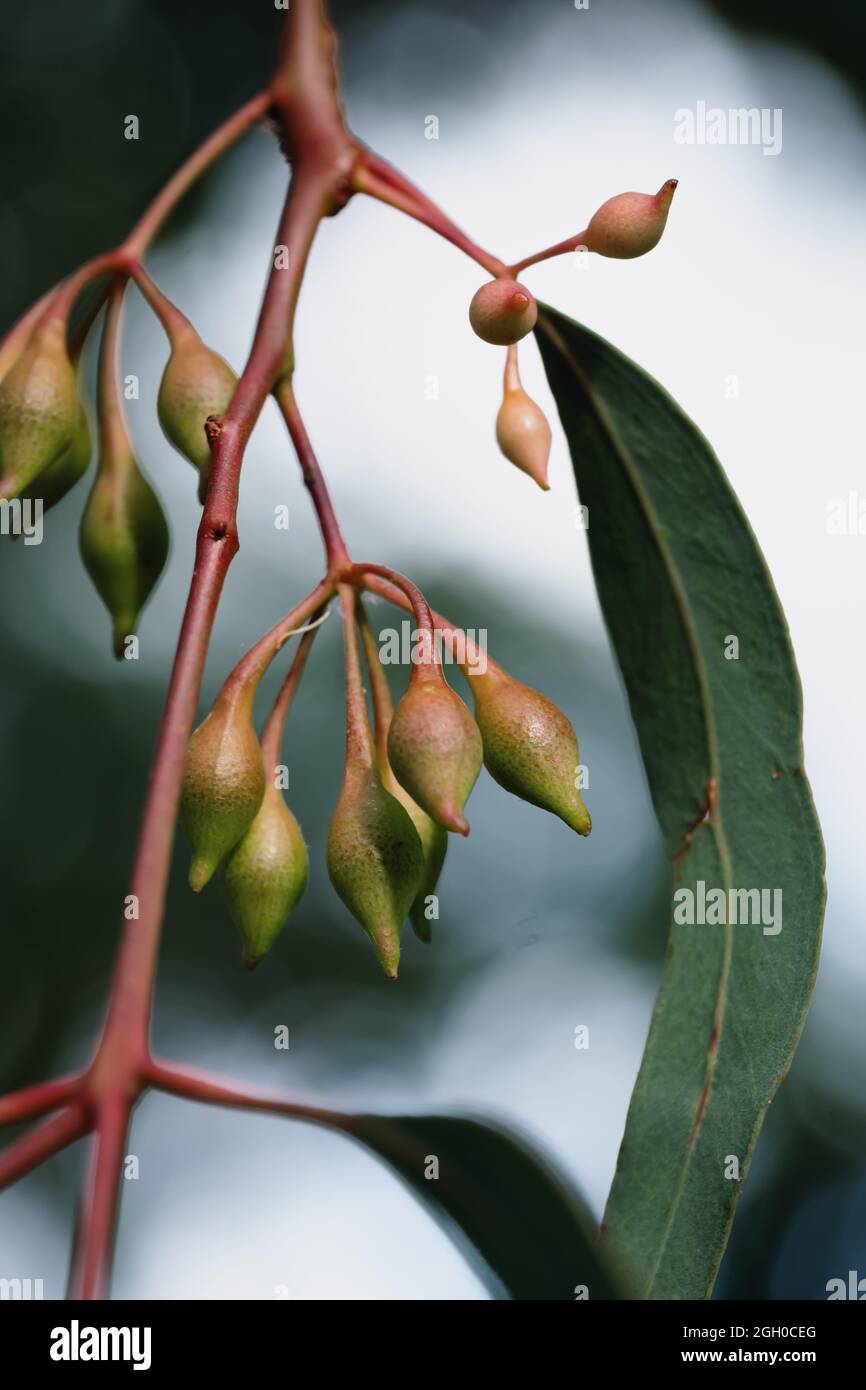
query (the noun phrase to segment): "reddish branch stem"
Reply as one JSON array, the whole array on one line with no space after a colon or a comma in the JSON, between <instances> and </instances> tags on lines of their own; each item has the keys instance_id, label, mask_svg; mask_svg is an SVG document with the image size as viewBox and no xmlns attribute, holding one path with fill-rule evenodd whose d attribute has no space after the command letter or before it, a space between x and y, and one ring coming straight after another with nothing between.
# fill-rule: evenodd
<instances>
[{"instance_id":1,"label":"reddish branch stem","mask_svg":"<svg viewBox=\"0 0 866 1390\"><path fill-rule=\"evenodd\" d=\"M44 1121L7 1147L0 1155L0 1191L80 1137L89 1128L84 1108L77 1104L72 1104L58 1114Z\"/></svg>"},{"instance_id":2,"label":"reddish branch stem","mask_svg":"<svg viewBox=\"0 0 866 1390\"><path fill-rule=\"evenodd\" d=\"M267 1096L222 1079L152 1059L148 1048L153 987L186 746L193 723L212 626L228 568L239 547L236 519L240 473L247 441L269 393L274 393L287 425L321 527L328 572L319 586L254 647L239 667L271 659L289 629L317 610L338 587L342 598L350 692L348 737L369 749L369 727L361 682L354 620L355 586L366 587L411 611L422 628L451 629L410 582L382 565L353 566L292 390L294 316L307 258L321 219L340 210L354 191L364 190L427 224L497 276L567 248L565 243L511 268L477 246L403 176L357 142L346 129L338 101L334 35L325 19L322 0L294 0L285 22L277 71L268 90L252 99L211 135L164 187L119 249L89 262L32 308L0 343L0 367L45 313L69 313L82 289L99 276L111 277L85 313L79 344L116 279L134 276L174 327L175 317L139 265L142 255L175 205L200 174L253 123L272 111L294 170L277 233L275 252L249 357L227 412L207 422L212 457L211 480L197 536L194 567L148 786L127 902L137 904L137 915L124 920L103 1032L86 1073L34 1086L0 1099L0 1126L54 1113L0 1153L0 1186L14 1180L92 1129L93 1135L69 1278L70 1297L90 1299L104 1295L109 1275L127 1130L134 1105L148 1085L190 1099L307 1119L351 1132L351 1118L291 1099ZM268 723L268 748L272 753L310 644L306 637Z\"/></svg>"},{"instance_id":3,"label":"reddish branch stem","mask_svg":"<svg viewBox=\"0 0 866 1390\"><path fill-rule=\"evenodd\" d=\"M144 1085L153 984L178 807L185 749L194 719L210 633L228 568L238 549L236 517L240 471L247 441L264 403L285 368L290 355L294 313L309 249L321 218L347 199L346 181L355 155L336 100L332 34L324 21L319 0L296 0L286 19L279 68L269 94L293 157L293 173L278 230L273 262L250 354L228 411L210 429L212 464L210 484L197 538L195 563L156 749L128 895L138 906L138 918L124 922L104 1030L87 1078L88 1089L99 1096L94 1143L70 1277L70 1289L75 1297L98 1298L105 1292L117 1206L117 1188L130 1106Z\"/></svg>"},{"instance_id":4,"label":"reddish branch stem","mask_svg":"<svg viewBox=\"0 0 866 1390\"><path fill-rule=\"evenodd\" d=\"M348 553L324 479L299 412L293 390L291 375L287 375L277 385L274 394L286 424L301 467L303 480L309 492L318 520L325 549L329 572L335 573L350 563Z\"/></svg>"}]
</instances>

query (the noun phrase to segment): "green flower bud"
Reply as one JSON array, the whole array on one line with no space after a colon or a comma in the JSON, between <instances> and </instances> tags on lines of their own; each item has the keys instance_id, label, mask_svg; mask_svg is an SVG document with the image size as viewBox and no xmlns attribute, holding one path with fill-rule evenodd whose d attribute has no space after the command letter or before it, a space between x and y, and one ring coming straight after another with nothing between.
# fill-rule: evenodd
<instances>
[{"instance_id":1,"label":"green flower bud","mask_svg":"<svg viewBox=\"0 0 866 1390\"><path fill-rule=\"evenodd\" d=\"M160 502L130 452L125 455L103 456L80 523L79 546L84 565L112 619L114 654L120 659L124 653L125 639L135 631L140 613L163 571L169 548L168 526Z\"/></svg>"},{"instance_id":2,"label":"green flower bud","mask_svg":"<svg viewBox=\"0 0 866 1390\"><path fill-rule=\"evenodd\" d=\"M678 181L672 178L666 182L655 196L627 191L608 200L593 214L583 242L588 250L607 257L625 259L638 257L653 249L660 239L665 227L671 203Z\"/></svg>"},{"instance_id":3,"label":"green flower bud","mask_svg":"<svg viewBox=\"0 0 866 1390\"><path fill-rule=\"evenodd\" d=\"M396 709L388 733L388 757L395 776L424 811L446 829L465 835L469 833L469 826L462 814L463 807L477 779L482 760L482 740L477 726L465 704L446 683L439 667L427 663L413 666L409 687Z\"/></svg>"},{"instance_id":4,"label":"green flower bud","mask_svg":"<svg viewBox=\"0 0 866 1390\"><path fill-rule=\"evenodd\" d=\"M211 459L210 448L205 431L205 422L210 415L221 415L227 410L237 385L237 377L225 360L206 346L192 327L188 326L173 337L171 353L162 376L157 403L159 420L166 437L199 471L199 498L204 501Z\"/></svg>"},{"instance_id":5,"label":"green flower bud","mask_svg":"<svg viewBox=\"0 0 866 1390\"><path fill-rule=\"evenodd\" d=\"M43 506L43 511L47 511L63 498L81 478L88 468L91 457L91 439L88 418L83 406L79 405L78 422L72 442L29 486L23 489L20 495L22 499L41 499Z\"/></svg>"},{"instance_id":6,"label":"green flower bud","mask_svg":"<svg viewBox=\"0 0 866 1390\"><path fill-rule=\"evenodd\" d=\"M267 784L261 805L245 834L223 862L221 880L230 911L242 937L244 962L248 969L254 968L270 949L302 895L308 879L308 854L298 822L287 806L281 793L270 779Z\"/></svg>"},{"instance_id":7,"label":"green flower bud","mask_svg":"<svg viewBox=\"0 0 866 1390\"><path fill-rule=\"evenodd\" d=\"M223 688L207 716L191 736L186 755L181 796L180 817L192 851L189 881L191 889L196 893L205 886L226 854L235 847L250 827L263 801L266 781L261 750L252 722L253 689L229 690Z\"/></svg>"},{"instance_id":8,"label":"green flower bud","mask_svg":"<svg viewBox=\"0 0 866 1390\"><path fill-rule=\"evenodd\" d=\"M67 352L65 319L51 317L36 328L27 345L0 382L0 497L15 497L72 445L78 421L79 404L76 387L76 374Z\"/></svg>"},{"instance_id":9,"label":"green flower bud","mask_svg":"<svg viewBox=\"0 0 866 1390\"><path fill-rule=\"evenodd\" d=\"M419 837L405 808L385 790L376 769L354 758L348 762L343 785L331 821L327 849L327 863L330 879L341 900L367 933L386 975L396 979L400 953L400 930L418 892L424 870L424 859Z\"/></svg>"},{"instance_id":10,"label":"green flower bud","mask_svg":"<svg viewBox=\"0 0 866 1390\"><path fill-rule=\"evenodd\" d=\"M591 819L577 788L579 753L577 738L570 722L560 710L537 691L514 680L491 662L485 674L472 674L470 681L475 703L475 715L483 740L485 765L496 781L508 791L537 806L558 816L580 835L589 835L591 828Z\"/></svg>"},{"instance_id":11,"label":"green flower bud","mask_svg":"<svg viewBox=\"0 0 866 1390\"><path fill-rule=\"evenodd\" d=\"M399 783L388 765L382 769L382 780L384 788L403 805L411 819L421 844L424 865L420 887L410 908L409 917L416 935L424 943L429 944L432 938L431 922L426 915L426 899L435 892L446 854L448 842L448 832L423 811L405 789Z\"/></svg>"},{"instance_id":12,"label":"green flower bud","mask_svg":"<svg viewBox=\"0 0 866 1390\"><path fill-rule=\"evenodd\" d=\"M537 303L529 290L519 282L503 276L488 282L480 287L473 297L469 311L470 323L475 333L486 342L496 345L507 345L515 343L531 331L537 321Z\"/></svg>"}]
</instances>

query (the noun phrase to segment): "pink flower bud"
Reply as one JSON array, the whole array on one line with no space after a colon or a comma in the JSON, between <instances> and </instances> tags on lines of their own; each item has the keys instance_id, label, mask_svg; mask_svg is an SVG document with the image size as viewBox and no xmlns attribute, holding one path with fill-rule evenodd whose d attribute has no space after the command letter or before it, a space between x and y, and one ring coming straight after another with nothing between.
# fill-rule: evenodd
<instances>
[{"instance_id":1,"label":"pink flower bud","mask_svg":"<svg viewBox=\"0 0 866 1390\"><path fill-rule=\"evenodd\" d=\"M625 259L638 257L653 249L660 239L665 227L670 206L678 181L670 178L655 195L627 192L609 199L594 214L588 226L584 242L588 250L607 257Z\"/></svg>"}]
</instances>

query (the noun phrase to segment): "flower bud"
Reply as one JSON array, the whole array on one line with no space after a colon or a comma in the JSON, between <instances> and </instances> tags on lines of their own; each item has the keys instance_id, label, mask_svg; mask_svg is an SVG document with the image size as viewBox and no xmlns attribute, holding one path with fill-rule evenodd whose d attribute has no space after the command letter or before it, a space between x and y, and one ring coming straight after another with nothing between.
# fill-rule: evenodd
<instances>
[{"instance_id":1,"label":"flower bud","mask_svg":"<svg viewBox=\"0 0 866 1390\"><path fill-rule=\"evenodd\" d=\"M27 345L0 382L0 495L7 498L16 496L31 483L71 445L75 434L79 409L75 371L67 352L65 320L53 315L37 327Z\"/></svg>"},{"instance_id":2,"label":"flower bud","mask_svg":"<svg viewBox=\"0 0 866 1390\"><path fill-rule=\"evenodd\" d=\"M517 349L512 347L509 352L505 370L503 400L496 419L496 437L501 451L509 461L528 475L544 490L550 490L547 477L551 438L551 431L544 413L522 388L517 365Z\"/></svg>"},{"instance_id":3,"label":"flower bud","mask_svg":"<svg viewBox=\"0 0 866 1390\"><path fill-rule=\"evenodd\" d=\"M266 781L261 750L252 722L253 689L227 690L223 688L206 718L192 734L187 749L183 778L180 815L192 852L189 880L192 891L198 892L205 886L226 854L237 845L251 825L263 801Z\"/></svg>"},{"instance_id":4,"label":"flower bud","mask_svg":"<svg viewBox=\"0 0 866 1390\"><path fill-rule=\"evenodd\" d=\"M267 784L261 805L248 829L223 862L221 880L230 911L242 937L244 962L248 969L254 968L270 949L304 891L308 876L308 854L298 822L287 806L281 793L270 779Z\"/></svg>"},{"instance_id":5,"label":"flower bud","mask_svg":"<svg viewBox=\"0 0 866 1390\"><path fill-rule=\"evenodd\" d=\"M465 835L469 834L469 826L462 814L463 807L477 779L482 760L482 743L478 728L465 704L446 682L439 667L426 663L413 667L408 689L396 708L388 733L388 757L395 776L421 808L435 821L446 829Z\"/></svg>"},{"instance_id":6,"label":"flower bud","mask_svg":"<svg viewBox=\"0 0 866 1390\"><path fill-rule=\"evenodd\" d=\"M327 863L330 879L338 895L369 936L382 967L390 978L396 978L400 954L400 929L417 895L424 870L422 847L412 821L403 805L386 791L376 770L358 759L347 761L346 775L331 822L327 848Z\"/></svg>"},{"instance_id":7,"label":"flower bud","mask_svg":"<svg viewBox=\"0 0 866 1390\"><path fill-rule=\"evenodd\" d=\"M224 414L229 405L237 384L237 377L224 359L207 347L189 325L173 336L171 354L164 370L159 390L157 406L160 423L167 438L199 471L199 497L202 502L206 493L211 457L205 426L208 416Z\"/></svg>"},{"instance_id":8,"label":"flower bud","mask_svg":"<svg viewBox=\"0 0 866 1390\"><path fill-rule=\"evenodd\" d=\"M671 203L678 181L670 178L655 195L627 192L609 199L593 214L583 242L588 250L607 257L625 259L638 257L653 249L660 239L665 227Z\"/></svg>"},{"instance_id":9,"label":"flower bud","mask_svg":"<svg viewBox=\"0 0 866 1390\"><path fill-rule=\"evenodd\" d=\"M503 276L481 285L470 303L469 316L471 325L476 334L486 342L496 345L509 345L517 342L533 329L537 318L537 304L530 291L521 283Z\"/></svg>"},{"instance_id":10,"label":"flower bud","mask_svg":"<svg viewBox=\"0 0 866 1390\"><path fill-rule=\"evenodd\" d=\"M580 835L589 835L592 822L577 787L579 748L573 727L562 711L535 690L514 680L491 662L484 674L472 674L470 681L474 696L476 718L482 734L485 764L496 781L508 791L537 806L558 816Z\"/></svg>"},{"instance_id":11,"label":"flower bud","mask_svg":"<svg viewBox=\"0 0 866 1390\"><path fill-rule=\"evenodd\" d=\"M426 899L435 892L447 850L448 832L423 811L397 780L387 763L382 769L382 782L386 790L402 804L411 818L421 845L424 865L420 886L409 911L409 917L416 935L423 942L429 944L432 938L430 922L426 915Z\"/></svg>"},{"instance_id":12,"label":"flower bud","mask_svg":"<svg viewBox=\"0 0 866 1390\"><path fill-rule=\"evenodd\" d=\"M47 511L64 497L80 479L87 470L91 456L91 439L88 419L83 406L79 405L78 421L72 442L33 482L19 493L22 499L38 499L42 501L43 511Z\"/></svg>"},{"instance_id":13,"label":"flower bud","mask_svg":"<svg viewBox=\"0 0 866 1390\"><path fill-rule=\"evenodd\" d=\"M159 500L130 453L101 458L98 473L86 503L80 524L79 547L84 565L112 619L114 653L119 659L124 655L125 639L135 631L140 613L163 571L169 548L168 526Z\"/></svg>"}]
</instances>

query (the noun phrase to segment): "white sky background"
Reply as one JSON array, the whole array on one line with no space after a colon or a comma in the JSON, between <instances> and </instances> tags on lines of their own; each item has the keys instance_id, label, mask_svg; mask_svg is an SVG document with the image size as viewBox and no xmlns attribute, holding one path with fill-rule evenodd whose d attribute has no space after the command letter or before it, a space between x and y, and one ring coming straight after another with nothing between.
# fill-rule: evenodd
<instances>
[{"instance_id":1,"label":"white sky background","mask_svg":"<svg viewBox=\"0 0 866 1390\"><path fill-rule=\"evenodd\" d=\"M864 962L859 886L866 807L863 734L866 536L827 535L827 502L864 486L862 412L866 134L860 112L835 76L806 57L735 39L695 4L593 3L587 12L544 0L482 31L443 13L397 17L350 56L347 102L352 127L430 193L479 242L509 260L577 232L604 199L626 189L654 192L668 176L680 179L665 237L653 255L626 264L593 258L583 272L565 257L526 273L533 292L608 337L665 385L713 443L756 531L786 611L804 687L806 763L828 848L830 899L822 977L801 1063L862 1080ZM550 494L542 495L499 457L492 437L503 355L473 337L466 321L468 301L485 274L460 253L393 211L360 199L320 233L303 293L297 333L299 399L341 512L350 518L353 553L417 571L427 556L446 554L452 569L523 586L515 623L545 609L568 631L602 631L584 540L574 527L574 484L564 441L556 429ZM272 1296L272 1286L287 1284L292 1297L483 1297L448 1242L369 1158L331 1163L335 1138L153 1100L137 1117L136 1150L165 1165L160 1198L136 1219L137 1193L125 1200L118 1297ZM545 1039L527 1036L516 1053L506 1012L497 1063L496 1037L484 1036L485 1096L524 1113L567 1165L580 1117L581 1159L573 1174L599 1209L609 1184L651 1000L643 979L609 978L608 962L587 960L587 976L597 970L598 1025L618 1028L622 1046L588 1084L539 1079L537 1057ZM285 178L268 140L256 136L234 160L234 178L215 187L208 217L150 260L156 279L236 367L244 360ZM319 547L295 478L286 487L286 449L277 419L269 414L255 434L241 514L242 562L275 556L272 525L251 492L292 501L294 543L315 578ZM783 153L769 158L758 148L675 145L673 112L701 101L711 106L783 108ZM471 1024L457 1010L451 1045L438 1039L437 1075L418 1104L443 1103L472 1075ZM520 354L525 386L556 419L535 348L528 342ZM133 309L129 340L151 350L154 391L164 355L156 330ZM174 481L158 480L170 507L192 507L190 479L178 464ZM32 1255L32 1214L24 1190L11 1233ZM240 1029L220 1056L199 1058L244 1075ZM186 561L177 562L152 611L188 580ZM355 72L402 69L411 80L351 81ZM555 991L541 950L536 957L537 988ZM279 1148L286 1175L275 1205L274 1156ZM440 140L424 139L426 115L440 117ZM152 635L169 649L172 625L155 622ZM439 401L424 399L429 374L440 378ZM486 987L509 999L509 980L496 976ZM88 616L80 641L103 644ZM739 400L725 399L728 376L739 378ZM476 81L460 80L474 54L479 55ZM45 1259L60 1237L45 1225ZM218 264L221 294L207 288ZM428 55L442 53L441 78Z\"/></svg>"}]
</instances>

